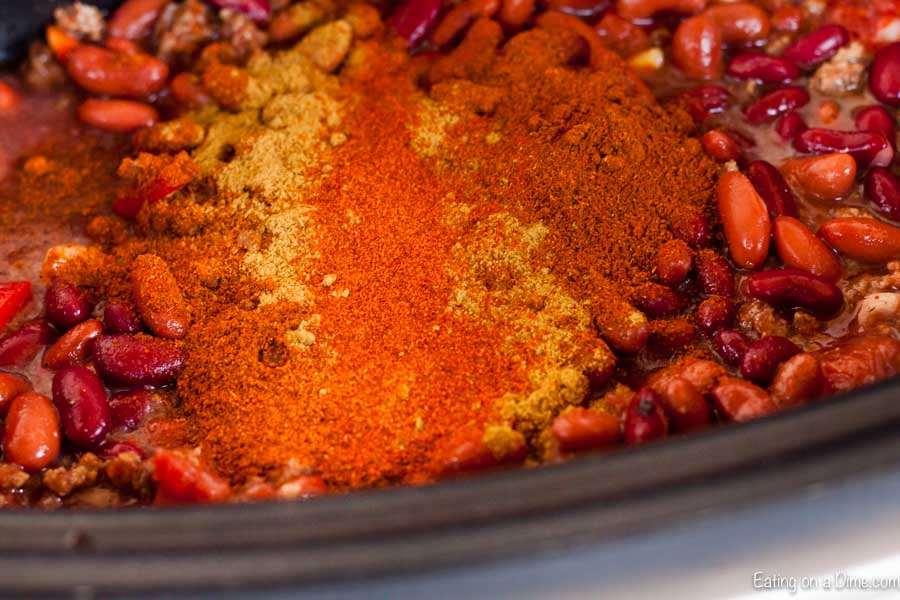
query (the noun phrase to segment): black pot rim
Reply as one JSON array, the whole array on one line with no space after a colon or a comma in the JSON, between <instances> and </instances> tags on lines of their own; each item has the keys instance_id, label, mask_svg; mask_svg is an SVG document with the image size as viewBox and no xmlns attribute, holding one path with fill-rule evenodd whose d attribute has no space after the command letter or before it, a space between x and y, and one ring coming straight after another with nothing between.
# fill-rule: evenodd
<instances>
[{"instance_id":1,"label":"black pot rim","mask_svg":"<svg viewBox=\"0 0 900 600\"><path fill-rule=\"evenodd\" d=\"M604 454L593 454L559 465L505 471L420 487L369 491L311 501L87 511L38 512L25 510L0 511L0 590L56 593L85 588L117 591L321 581L460 565L590 541L610 540L627 533L672 525L690 517L728 509L900 463L900 379L859 389L849 394L754 421ZM26 565L40 567L40 578Z\"/></svg>"}]
</instances>

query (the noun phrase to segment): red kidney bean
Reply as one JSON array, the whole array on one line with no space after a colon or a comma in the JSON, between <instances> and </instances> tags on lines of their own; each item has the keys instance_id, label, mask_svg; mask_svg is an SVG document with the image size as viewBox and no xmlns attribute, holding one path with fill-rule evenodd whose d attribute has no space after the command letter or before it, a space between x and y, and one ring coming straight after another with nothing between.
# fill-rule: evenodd
<instances>
[{"instance_id":1,"label":"red kidney bean","mask_svg":"<svg viewBox=\"0 0 900 600\"><path fill-rule=\"evenodd\" d=\"M784 87L765 94L745 108L744 114L748 121L756 125L773 121L780 115L806 105L810 99L809 94L805 88L799 87Z\"/></svg>"},{"instance_id":2,"label":"red kidney bean","mask_svg":"<svg viewBox=\"0 0 900 600\"><path fill-rule=\"evenodd\" d=\"M671 380L676 377L682 378L689 383L702 395L706 395L718 379L727 374L723 366L712 361L700 359L686 359L652 373L646 380L645 385L661 396Z\"/></svg>"},{"instance_id":3,"label":"red kidney bean","mask_svg":"<svg viewBox=\"0 0 900 600\"><path fill-rule=\"evenodd\" d=\"M160 337L175 339L183 338L187 333L191 320L190 314L179 286L166 262L158 256L151 254L144 254L137 257L132 265L131 280L133 294L138 311L144 322L153 333Z\"/></svg>"},{"instance_id":4,"label":"red kidney bean","mask_svg":"<svg viewBox=\"0 0 900 600\"><path fill-rule=\"evenodd\" d=\"M604 340L614 349L618 352L624 354L632 354L637 352L644 348L649 340L650 332L649 324L646 321L624 326L618 329L601 329L601 334Z\"/></svg>"},{"instance_id":5,"label":"red kidney bean","mask_svg":"<svg viewBox=\"0 0 900 600\"><path fill-rule=\"evenodd\" d=\"M728 134L735 142L739 148L744 149L752 148L756 146L755 140L751 137L741 132L740 130L730 128L728 129L723 129L723 132Z\"/></svg>"},{"instance_id":6,"label":"red kidney bean","mask_svg":"<svg viewBox=\"0 0 900 600\"><path fill-rule=\"evenodd\" d=\"M876 53L870 68L869 79L869 88L873 95L881 102L893 107L900 106L900 41L896 41L879 49Z\"/></svg>"},{"instance_id":7,"label":"red kidney bean","mask_svg":"<svg viewBox=\"0 0 900 600\"><path fill-rule=\"evenodd\" d=\"M651 47L649 36L642 28L628 20L622 18L612 11L607 11L593 27L608 47L623 56L632 57L643 51L647 50Z\"/></svg>"},{"instance_id":8,"label":"red kidney bean","mask_svg":"<svg viewBox=\"0 0 900 600\"><path fill-rule=\"evenodd\" d=\"M82 364L89 359L93 351L93 345L96 338L103 333L103 325L98 319L90 319L75 326L64 334L48 349L43 358L43 366L48 369L55 370L70 365Z\"/></svg>"},{"instance_id":9,"label":"red kidney bean","mask_svg":"<svg viewBox=\"0 0 900 600\"><path fill-rule=\"evenodd\" d=\"M199 503L220 502L231 496L231 489L228 483L199 464L198 460L183 455L177 452L160 448L156 450L152 459L153 470L152 477L158 484L155 502L159 504Z\"/></svg>"},{"instance_id":10,"label":"red kidney bean","mask_svg":"<svg viewBox=\"0 0 900 600\"><path fill-rule=\"evenodd\" d=\"M713 20L702 15L698 15L684 20L679 25L675 32L672 43L672 54L674 62L687 76L697 79L715 79L719 77L722 71L723 57L723 43L721 30Z\"/></svg>"},{"instance_id":11,"label":"red kidney bean","mask_svg":"<svg viewBox=\"0 0 900 600\"><path fill-rule=\"evenodd\" d=\"M665 319L653 321L650 326L650 335L648 344L654 352L661 354L670 354L675 353L694 341L697 336L697 330L693 323L683 318L676 319Z\"/></svg>"},{"instance_id":12,"label":"red kidney bean","mask_svg":"<svg viewBox=\"0 0 900 600\"><path fill-rule=\"evenodd\" d=\"M842 275L842 268L839 260L828 246L802 223L796 218L785 216L780 216L774 222L774 240L779 257L786 266L806 271L832 282L838 281Z\"/></svg>"},{"instance_id":13,"label":"red kidney bean","mask_svg":"<svg viewBox=\"0 0 900 600\"><path fill-rule=\"evenodd\" d=\"M856 113L854 123L857 130L874 132L882 134L896 152L896 128L893 117L884 107L877 105L873 105L862 108Z\"/></svg>"},{"instance_id":14,"label":"red kidney bean","mask_svg":"<svg viewBox=\"0 0 900 600\"><path fill-rule=\"evenodd\" d=\"M30 472L38 471L55 461L59 453L60 446L59 419L56 411L49 399L42 395L34 392L26 392L17 396L10 406L5 423L5 431L3 437L3 447L5 459L20 466Z\"/></svg>"},{"instance_id":15,"label":"red kidney bean","mask_svg":"<svg viewBox=\"0 0 900 600\"><path fill-rule=\"evenodd\" d=\"M632 300L635 306L651 318L657 319L675 315L681 312L687 307L688 301L684 295L665 286L653 283L647 283L637 287L632 295Z\"/></svg>"},{"instance_id":16,"label":"red kidney bean","mask_svg":"<svg viewBox=\"0 0 900 600\"><path fill-rule=\"evenodd\" d=\"M91 93L102 95L138 98L146 97L162 90L168 77L168 68L166 64L151 56L144 54L128 54L90 45L81 45L68 52L65 63L68 74L78 86Z\"/></svg>"},{"instance_id":17,"label":"red kidney bean","mask_svg":"<svg viewBox=\"0 0 900 600\"><path fill-rule=\"evenodd\" d=\"M564 412L555 418L551 427L551 431L562 452L575 452L612 446L618 443L622 436L620 419L610 414L581 407L574 407Z\"/></svg>"},{"instance_id":18,"label":"red kidney bean","mask_svg":"<svg viewBox=\"0 0 900 600\"><path fill-rule=\"evenodd\" d=\"M707 295L718 295L731 298L735 295L734 274L727 261L713 251L704 250L699 252L696 259L697 279L703 293Z\"/></svg>"},{"instance_id":19,"label":"red kidney bean","mask_svg":"<svg viewBox=\"0 0 900 600\"><path fill-rule=\"evenodd\" d=\"M616 365L616 356L610 349L608 345L601 340L597 339L593 341L586 347L581 359L578 364L587 378L593 390L599 390L605 386L610 380L614 373Z\"/></svg>"},{"instance_id":20,"label":"red kidney bean","mask_svg":"<svg viewBox=\"0 0 900 600\"><path fill-rule=\"evenodd\" d=\"M824 378L818 358L811 353L803 352L795 355L784 362L778 367L769 390L772 399L780 408L784 408L803 404L821 395L824 385Z\"/></svg>"},{"instance_id":21,"label":"red kidney bean","mask_svg":"<svg viewBox=\"0 0 900 600\"><path fill-rule=\"evenodd\" d=\"M164 7L168 4L170 0L127 0L120 5L109 19L107 33L112 38L132 40L144 38L152 32L153 27Z\"/></svg>"},{"instance_id":22,"label":"red kidney bean","mask_svg":"<svg viewBox=\"0 0 900 600\"><path fill-rule=\"evenodd\" d=\"M152 411L154 403L154 394L147 390L135 390L117 393L109 400L110 422L110 430L130 432L136 429L143 419Z\"/></svg>"},{"instance_id":23,"label":"red kidney bean","mask_svg":"<svg viewBox=\"0 0 900 600\"><path fill-rule=\"evenodd\" d=\"M755 4L744 2L715 4L706 9L703 14L714 21L719 27L722 33L722 38L725 43L745 43L763 40L767 38L770 30L770 22L766 11Z\"/></svg>"},{"instance_id":24,"label":"red kidney bean","mask_svg":"<svg viewBox=\"0 0 900 600\"><path fill-rule=\"evenodd\" d=\"M503 0L499 14L499 18L502 24L508 28L513 30L521 28L529 21L535 10L535 0Z\"/></svg>"},{"instance_id":25,"label":"red kidney bean","mask_svg":"<svg viewBox=\"0 0 900 600\"><path fill-rule=\"evenodd\" d=\"M731 329L724 329L717 332L714 337L713 341L717 354L727 363L733 366L739 365L749 346L750 342L746 336L738 331Z\"/></svg>"},{"instance_id":26,"label":"red kidney bean","mask_svg":"<svg viewBox=\"0 0 900 600\"><path fill-rule=\"evenodd\" d=\"M730 421L744 422L765 416L777 411L777 407L766 391L749 382L731 377L726 377L712 390L711 394L719 414Z\"/></svg>"},{"instance_id":27,"label":"red kidney bean","mask_svg":"<svg viewBox=\"0 0 900 600\"><path fill-rule=\"evenodd\" d=\"M734 171L724 173L720 176L717 188L717 198L719 213L733 262L740 267L748 269L758 269L767 257L770 242L771 226L767 206L750 181L744 174Z\"/></svg>"},{"instance_id":28,"label":"red kidney bean","mask_svg":"<svg viewBox=\"0 0 900 600\"><path fill-rule=\"evenodd\" d=\"M159 120L159 115L155 108L142 102L127 100L117 100L89 98L82 102L77 109L78 118L85 124L104 130L120 133L129 133L138 129L152 125Z\"/></svg>"},{"instance_id":29,"label":"red kidney bean","mask_svg":"<svg viewBox=\"0 0 900 600\"><path fill-rule=\"evenodd\" d=\"M841 254L860 261L876 263L885 263L900 258L900 228L870 218L860 217L842 217L829 220L822 225L818 233L824 240Z\"/></svg>"},{"instance_id":30,"label":"red kidney bean","mask_svg":"<svg viewBox=\"0 0 900 600\"><path fill-rule=\"evenodd\" d=\"M624 440L627 445L640 444L667 436L669 425L661 396L649 387L644 387L637 392L631 402L626 412L624 424Z\"/></svg>"},{"instance_id":31,"label":"red kidney bean","mask_svg":"<svg viewBox=\"0 0 900 600\"><path fill-rule=\"evenodd\" d=\"M775 123L775 132L786 142L792 142L796 136L809 128L803 118L796 112L791 111L785 114Z\"/></svg>"},{"instance_id":32,"label":"red kidney bean","mask_svg":"<svg viewBox=\"0 0 900 600\"><path fill-rule=\"evenodd\" d=\"M742 53L735 56L729 63L727 69L727 74L738 79L753 79L765 83L784 83L800 77L800 72L796 65L789 60L782 57L775 57L762 54L748 53Z\"/></svg>"},{"instance_id":33,"label":"red kidney bean","mask_svg":"<svg viewBox=\"0 0 900 600\"><path fill-rule=\"evenodd\" d=\"M701 394L705 394L709 393L714 385L723 377L727 375L725 368L721 365L710 360L696 359L691 359L681 363L681 369L678 375L682 377L692 384Z\"/></svg>"},{"instance_id":34,"label":"red kidney bean","mask_svg":"<svg viewBox=\"0 0 900 600\"><path fill-rule=\"evenodd\" d=\"M103 315L103 321L106 332L110 334L139 333L142 329L142 322L136 311L130 305L118 302L113 302L106 306Z\"/></svg>"},{"instance_id":35,"label":"red kidney bean","mask_svg":"<svg viewBox=\"0 0 900 600\"><path fill-rule=\"evenodd\" d=\"M885 167L873 167L866 175L864 187L865 195L875 206L878 212L895 221L900 220L900 179Z\"/></svg>"},{"instance_id":36,"label":"red kidney bean","mask_svg":"<svg viewBox=\"0 0 900 600\"><path fill-rule=\"evenodd\" d=\"M475 20L480 17L490 18L500 9L500 0L463 0L462 2L453 6L440 20L430 37L431 43L437 47L443 47L452 41Z\"/></svg>"},{"instance_id":37,"label":"red kidney bean","mask_svg":"<svg viewBox=\"0 0 900 600\"><path fill-rule=\"evenodd\" d=\"M47 320L57 327L64 330L84 321L89 318L93 309L93 305L87 293L82 289L64 280L56 279L48 286L45 296L45 311Z\"/></svg>"},{"instance_id":38,"label":"red kidney bean","mask_svg":"<svg viewBox=\"0 0 900 600\"><path fill-rule=\"evenodd\" d=\"M510 465L523 461L527 454L527 447L524 437L516 441L516 446L503 456L497 457L484 441L484 433L479 431L474 431L465 435L460 442L456 444L442 465L442 475L447 476L487 470L506 465Z\"/></svg>"},{"instance_id":39,"label":"red kidney bean","mask_svg":"<svg viewBox=\"0 0 900 600\"><path fill-rule=\"evenodd\" d=\"M698 211L694 211L685 216L679 216L673 217L672 228L672 232L675 237L696 248L703 247L709 245L712 235L712 225L706 215Z\"/></svg>"},{"instance_id":40,"label":"red kidney bean","mask_svg":"<svg viewBox=\"0 0 900 600\"><path fill-rule=\"evenodd\" d=\"M838 345L827 350L817 353L821 366L826 390L832 393L846 391L896 375L900 370L900 341L886 336L864 336L840 341Z\"/></svg>"},{"instance_id":41,"label":"red kidney bean","mask_svg":"<svg viewBox=\"0 0 900 600\"><path fill-rule=\"evenodd\" d=\"M849 42L849 33L843 26L835 24L827 24L809 33L799 37L784 51L783 56L804 69L808 69L834 56L838 50Z\"/></svg>"},{"instance_id":42,"label":"red kidney bean","mask_svg":"<svg viewBox=\"0 0 900 600\"><path fill-rule=\"evenodd\" d=\"M821 319L826 319L835 315L843 305L843 294L835 284L821 277L796 269L787 268L756 273L749 278L748 291L751 296L778 308L791 309L802 309Z\"/></svg>"},{"instance_id":43,"label":"red kidney bean","mask_svg":"<svg viewBox=\"0 0 900 600\"><path fill-rule=\"evenodd\" d=\"M758 340L750 344L740 362L740 373L744 378L760 385L768 385L774 377L779 365L801 351L798 346L786 338L779 336L764 336Z\"/></svg>"},{"instance_id":44,"label":"red kidney bean","mask_svg":"<svg viewBox=\"0 0 900 600\"><path fill-rule=\"evenodd\" d=\"M395 8L388 19L389 26L401 37L406 40L409 47L415 47L426 38L437 23L442 7L442 0L405 0Z\"/></svg>"},{"instance_id":45,"label":"red kidney bean","mask_svg":"<svg viewBox=\"0 0 900 600\"><path fill-rule=\"evenodd\" d=\"M661 389L656 390L659 394L673 430L684 432L693 431L704 428L709 425L712 419L711 409L704 397L687 379L678 376L667 379Z\"/></svg>"},{"instance_id":46,"label":"red kidney bean","mask_svg":"<svg viewBox=\"0 0 900 600\"><path fill-rule=\"evenodd\" d=\"M95 343L94 355L98 370L105 379L114 383L133 386L162 386L174 382L184 366L185 354L183 350L177 343L167 340L162 340L139 334L134 336L130 335L100 336Z\"/></svg>"},{"instance_id":47,"label":"red kidney bean","mask_svg":"<svg viewBox=\"0 0 900 600\"><path fill-rule=\"evenodd\" d=\"M796 217L798 213L795 198L783 176L774 166L763 160L751 162L747 169L747 176L766 205L771 218L774 219L782 215Z\"/></svg>"},{"instance_id":48,"label":"red kidney bean","mask_svg":"<svg viewBox=\"0 0 900 600\"><path fill-rule=\"evenodd\" d=\"M170 83L170 92L181 108L188 109L196 109L211 103L212 99L207 93L200 82L198 77L194 74L186 72L182 72L175 76Z\"/></svg>"},{"instance_id":49,"label":"red kidney bean","mask_svg":"<svg viewBox=\"0 0 900 600\"><path fill-rule=\"evenodd\" d=\"M18 329L0 338L0 367L22 367L28 364L38 353L43 347L51 343L56 338L56 333L45 320L34 320L24 324Z\"/></svg>"},{"instance_id":50,"label":"red kidney bean","mask_svg":"<svg viewBox=\"0 0 900 600\"><path fill-rule=\"evenodd\" d=\"M709 131L702 136L700 140L705 152L712 158L721 162L732 160L736 160L741 154L741 150L732 138L726 133L722 131L714 129Z\"/></svg>"},{"instance_id":51,"label":"red kidney bean","mask_svg":"<svg viewBox=\"0 0 900 600\"><path fill-rule=\"evenodd\" d=\"M696 122L702 122L710 116L717 113L722 112L728 107L730 98L729 92L723 87L715 85L708 85L693 88L682 94L686 107L688 111Z\"/></svg>"},{"instance_id":52,"label":"red kidney bean","mask_svg":"<svg viewBox=\"0 0 900 600\"><path fill-rule=\"evenodd\" d=\"M661 11L670 11L685 14L694 14L704 9L706 5L706 0L617 0L615 12L620 16L629 20L643 19L648 18Z\"/></svg>"},{"instance_id":53,"label":"red kidney bean","mask_svg":"<svg viewBox=\"0 0 900 600\"><path fill-rule=\"evenodd\" d=\"M100 380L92 370L79 366L69 366L58 370L53 379L52 390L53 400L61 419L65 436L72 443L85 449L96 449L108 433L110 425L110 413L107 393Z\"/></svg>"},{"instance_id":54,"label":"red kidney bean","mask_svg":"<svg viewBox=\"0 0 900 600\"><path fill-rule=\"evenodd\" d=\"M208 0L213 4L222 9L229 9L240 13L257 23L265 23L271 18L271 8L268 0Z\"/></svg>"},{"instance_id":55,"label":"red kidney bean","mask_svg":"<svg viewBox=\"0 0 900 600\"><path fill-rule=\"evenodd\" d=\"M0 372L0 416L5 415L13 399L20 394L30 390L31 386L30 382L25 378L12 374Z\"/></svg>"},{"instance_id":56,"label":"red kidney bean","mask_svg":"<svg viewBox=\"0 0 900 600\"><path fill-rule=\"evenodd\" d=\"M695 321L697 327L700 332L709 337L719 330L731 326L736 318L737 310L734 304L730 299L719 296L712 296L701 302L698 307Z\"/></svg>"},{"instance_id":57,"label":"red kidney bean","mask_svg":"<svg viewBox=\"0 0 900 600\"><path fill-rule=\"evenodd\" d=\"M894 152L884 137L879 133L863 131L839 131L820 128L812 128L801 133L793 140L793 147L800 152L818 154L838 152L850 154L855 160L860 168L864 168L870 164L874 166L886 166L892 164Z\"/></svg>"},{"instance_id":58,"label":"red kidney bean","mask_svg":"<svg viewBox=\"0 0 900 600\"><path fill-rule=\"evenodd\" d=\"M835 200L849 194L853 188L857 171L856 161L847 153L832 153L819 156L800 158L792 158L785 161L783 165L783 169L789 181L806 193L816 198L824 200Z\"/></svg>"},{"instance_id":59,"label":"red kidney bean","mask_svg":"<svg viewBox=\"0 0 900 600\"><path fill-rule=\"evenodd\" d=\"M694 252L684 241L675 239L661 245L657 255L657 274L661 282L671 287L678 286L686 280L693 266Z\"/></svg>"},{"instance_id":60,"label":"red kidney bean","mask_svg":"<svg viewBox=\"0 0 900 600\"><path fill-rule=\"evenodd\" d=\"M603 311L594 318L594 325L605 342L619 353L630 354L637 352L645 346L649 338L650 330L647 317L640 311L624 302L610 310Z\"/></svg>"},{"instance_id":61,"label":"red kidney bean","mask_svg":"<svg viewBox=\"0 0 900 600\"><path fill-rule=\"evenodd\" d=\"M127 39L113 38L108 38L104 43L104 45L107 49L128 54L138 54L142 51L140 47L136 42Z\"/></svg>"}]
</instances>

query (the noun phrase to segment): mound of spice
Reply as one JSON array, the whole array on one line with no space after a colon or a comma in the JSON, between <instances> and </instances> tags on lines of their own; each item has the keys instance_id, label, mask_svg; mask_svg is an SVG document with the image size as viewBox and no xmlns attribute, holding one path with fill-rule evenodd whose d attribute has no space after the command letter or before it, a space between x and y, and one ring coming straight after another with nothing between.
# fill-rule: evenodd
<instances>
[{"instance_id":1,"label":"mound of spice","mask_svg":"<svg viewBox=\"0 0 900 600\"><path fill-rule=\"evenodd\" d=\"M254 217L239 224L252 240L240 266L262 287L243 298L256 306L234 306L196 322L187 339L190 357L178 390L194 439L214 466L235 479L277 471L285 466L320 475L334 488L428 482L447 469L446 458L466 437L482 438L495 455L519 452L524 441L540 453L542 433L565 406L581 403L589 392L588 366L609 376L615 357L598 337L591 319L600 316L613 327L629 318L631 287L649 280L657 247L672 237L672 230L708 213L714 171L696 142L684 138L685 120L662 111L612 53L601 52L590 67L578 65L585 50L578 36L561 28L536 29L516 36L500 50L496 23L476 23L457 51L427 67L432 81L428 95L415 83L421 65L379 40L355 43L340 78L324 78L314 71L283 84L284 65L302 65L303 42L284 53L254 58L238 76L244 88L228 91L232 112L203 116L210 125L206 141L192 153L230 206ZM215 247L212 255L231 253L229 247ZM205 197L182 200L202 205Z\"/></svg>"}]
</instances>

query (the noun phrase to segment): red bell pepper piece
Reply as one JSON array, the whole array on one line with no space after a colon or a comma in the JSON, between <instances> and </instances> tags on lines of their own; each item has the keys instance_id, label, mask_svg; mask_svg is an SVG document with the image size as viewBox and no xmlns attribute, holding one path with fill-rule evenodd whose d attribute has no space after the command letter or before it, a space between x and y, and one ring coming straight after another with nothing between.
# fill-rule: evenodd
<instances>
[{"instance_id":1,"label":"red bell pepper piece","mask_svg":"<svg viewBox=\"0 0 900 600\"><path fill-rule=\"evenodd\" d=\"M6 325L30 300L32 296L30 282L24 281L22 282L14 282L0 283L0 330L2 330Z\"/></svg>"},{"instance_id":2,"label":"red bell pepper piece","mask_svg":"<svg viewBox=\"0 0 900 600\"><path fill-rule=\"evenodd\" d=\"M204 468L199 462L177 452L160 448L156 450L153 458L154 478L158 484L156 504L204 503L224 501L231 493L231 488L227 482Z\"/></svg>"}]
</instances>

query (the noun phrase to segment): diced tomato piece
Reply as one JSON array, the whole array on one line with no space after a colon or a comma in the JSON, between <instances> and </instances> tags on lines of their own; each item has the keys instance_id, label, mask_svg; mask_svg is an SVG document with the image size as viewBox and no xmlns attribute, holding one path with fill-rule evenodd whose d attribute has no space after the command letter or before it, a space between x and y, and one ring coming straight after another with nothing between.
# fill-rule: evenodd
<instances>
[{"instance_id":1,"label":"diced tomato piece","mask_svg":"<svg viewBox=\"0 0 900 600\"><path fill-rule=\"evenodd\" d=\"M47 44L59 60L64 60L70 51L81 44L79 40L65 32L64 30L54 25L46 27L46 38Z\"/></svg>"},{"instance_id":2,"label":"diced tomato piece","mask_svg":"<svg viewBox=\"0 0 900 600\"><path fill-rule=\"evenodd\" d=\"M139 190L133 188L128 190L113 201L112 209L115 214L127 220L135 219L145 203L153 203L163 199L186 185L191 181L190 177L182 173L174 173L178 177L164 178L158 178L144 188Z\"/></svg>"},{"instance_id":3,"label":"diced tomato piece","mask_svg":"<svg viewBox=\"0 0 900 600\"><path fill-rule=\"evenodd\" d=\"M158 484L156 504L202 503L217 502L227 499L231 493L230 485L221 478L205 469L199 462L172 450L157 449L153 457L154 479Z\"/></svg>"},{"instance_id":4,"label":"diced tomato piece","mask_svg":"<svg viewBox=\"0 0 900 600\"><path fill-rule=\"evenodd\" d=\"M898 27L897 0L830 0L826 14L826 20L842 25L849 30L852 35L865 45L875 48L886 45L898 40Z\"/></svg>"},{"instance_id":5,"label":"diced tomato piece","mask_svg":"<svg viewBox=\"0 0 900 600\"><path fill-rule=\"evenodd\" d=\"M30 282L11 282L7 283L0 283L0 330L2 330L6 325L30 300L32 296Z\"/></svg>"}]
</instances>

